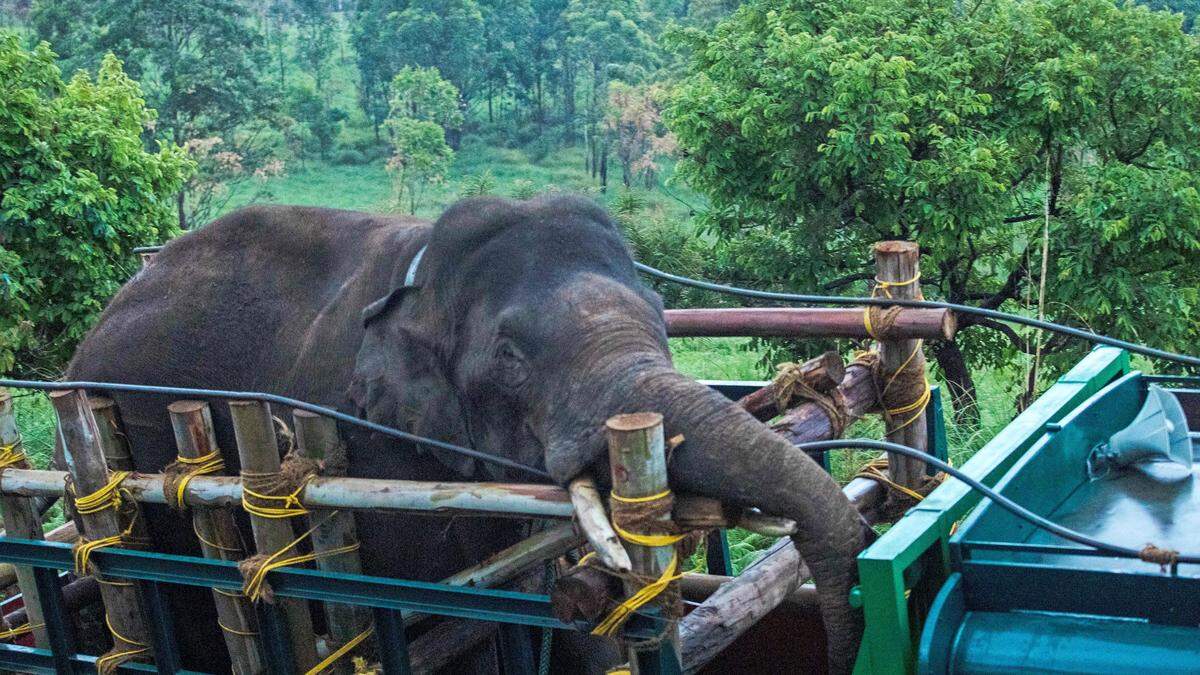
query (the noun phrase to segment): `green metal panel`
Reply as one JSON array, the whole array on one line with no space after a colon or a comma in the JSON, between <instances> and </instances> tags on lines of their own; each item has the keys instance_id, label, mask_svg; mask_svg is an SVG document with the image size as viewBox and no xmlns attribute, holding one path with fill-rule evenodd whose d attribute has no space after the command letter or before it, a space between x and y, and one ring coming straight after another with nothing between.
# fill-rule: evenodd
<instances>
[{"instance_id":1,"label":"green metal panel","mask_svg":"<svg viewBox=\"0 0 1200 675\"><path fill-rule=\"evenodd\" d=\"M978 503L979 496L958 480L948 479L858 557L860 584L856 594L864 609L865 630L855 669L856 674L890 674L915 672L915 638L921 627L913 625L910 614L914 609L907 595L906 572L918 559L928 561L920 572L920 583L926 590L939 588L949 574L948 537L953 524ZM1130 370L1128 354L1122 350L1099 346L1091 352L963 466L963 471L991 486L1040 438L1047 423L1056 421L1106 384Z\"/></svg>"}]
</instances>

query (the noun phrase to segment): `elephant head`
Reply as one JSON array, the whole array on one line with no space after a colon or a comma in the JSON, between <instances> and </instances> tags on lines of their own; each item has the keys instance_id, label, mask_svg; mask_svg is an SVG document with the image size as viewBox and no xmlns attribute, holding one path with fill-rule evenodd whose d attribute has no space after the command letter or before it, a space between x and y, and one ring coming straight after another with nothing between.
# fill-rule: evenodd
<instances>
[{"instance_id":1,"label":"elephant head","mask_svg":"<svg viewBox=\"0 0 1200 675\"><path fill-rule=\"evenodd\" d=\"M860 620L847 601L864 535L858 515L833 480L812 460L726 398L674 370L668 348L661 299L640 282L618 228L602 209L584 198L560 197L520 203L494 198L473 199L453 206L435 223L418 265L404 261L396 271L391 292L364 312L365 334L349 396L367 418L545 468L562 485L583 472L593 472L602 483L607 473L603 422L616 413L647 411L663 413L667 435L683 434L686 441L672 453L668 477L674 490L714 498L796 520L800 528L793 540L817 581L834 670L850 669L861 630ZM442 459L467 476L475 467L454 455Z\"/></svg>"}]
</instances>

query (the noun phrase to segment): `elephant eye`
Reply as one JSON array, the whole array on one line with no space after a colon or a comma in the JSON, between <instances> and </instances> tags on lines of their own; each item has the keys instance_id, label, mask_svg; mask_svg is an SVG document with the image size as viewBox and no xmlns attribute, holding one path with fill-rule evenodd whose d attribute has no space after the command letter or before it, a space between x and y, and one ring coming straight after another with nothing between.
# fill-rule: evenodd
<instances>
[{"instance_id":1,"label":"elephant eye","mask_svg":"<svg viewBox=\"0 0 1200 675\"><path fill-rule=\"evenodd\" d=\"M518 348L511 341L502 339L497 345L494 356L497 375L502 384L510 388L516 388L522 385L528 377L529 373L526 360Z\"/></svg>"}]
</instances>

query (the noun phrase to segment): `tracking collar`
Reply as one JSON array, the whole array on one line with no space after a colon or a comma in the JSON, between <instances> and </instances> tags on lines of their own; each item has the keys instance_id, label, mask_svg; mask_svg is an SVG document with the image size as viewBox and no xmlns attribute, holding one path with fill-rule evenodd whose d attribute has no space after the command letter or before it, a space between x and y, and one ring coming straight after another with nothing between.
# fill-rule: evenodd
<instances>
[{"instance_id":1,"label":"tracking collar","mask_svg":"<svg viewBox=\"0 0 1200 675\"><path fill-rule=\"evenodd\" d=\"M418 251L410 263L405 276L404 281L403 288L418 288L415 283L416 276L421 261L429 245L425 245Z\"/></svg>"}]
</instances>

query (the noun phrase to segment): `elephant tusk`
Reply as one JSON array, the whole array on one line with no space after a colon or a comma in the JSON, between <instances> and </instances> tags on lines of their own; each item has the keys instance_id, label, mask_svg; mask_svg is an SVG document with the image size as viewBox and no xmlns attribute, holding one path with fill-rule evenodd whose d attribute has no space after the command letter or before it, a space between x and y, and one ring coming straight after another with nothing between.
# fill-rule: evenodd
<instances>
[{"instance_id":1,"label":"elephant tusk","mask_svg":"<svg viewBox=\"0 0 1200 675\"><path fill-rule=\"evenodd\" d=\"M619 572L632 572L632 563L618 536L608 520L603 501L594 479L582 474L571 481L568 490L578 524L602 563L609 569Z\"/></svg>"}]
</instances>

